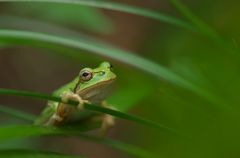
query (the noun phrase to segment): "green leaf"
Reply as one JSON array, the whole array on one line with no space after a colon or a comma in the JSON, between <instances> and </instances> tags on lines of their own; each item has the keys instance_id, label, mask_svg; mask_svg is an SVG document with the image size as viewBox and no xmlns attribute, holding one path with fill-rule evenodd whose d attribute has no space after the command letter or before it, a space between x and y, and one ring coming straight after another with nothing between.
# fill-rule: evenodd
<instances>
[{"instance_id":1,"label":"green leaf","mask_svg":"<svg viewBox=\"0 0 240 158\"><path fill-rule=\"evenodd\" d=\"M22 149L10 149L6 150L0 150L0 157L5 158L18 158L22 157L27 158L82 158L80 157L74 156L70 156L57 153L53 152L45 151L26 150Z\"/></svg>"},{"instance_id":2,"label":"green leaf","mask_svg":"<svg viewBox=\"0 0 240 158\"><path fill-rule=\"evenodd\" d=\"M227 41L220 36L215 30L210 27L203 21L193 14L190 9L189 9L183 4L178 0L167 0L177 9L190 21L200 30L208 37L213 41L219 45L223 48L228 52L231 51L233 54L235 50L233 46L229 41ZM239 59L239 54L238 57ZM239 50L238 51L239 53Z\"/></svg>"},{"instance_id":3,"label":"green leaf","mask_svg":"<svg viewBox=\"0 0 240 158\"><path fill-rule=\"evenodd\" d=\"M146 157L155 158L161 158L160 156L148 151L144 149L140 148L130 145L123 143L119 141L108 139L99 139L90 135L83 134L79 134L75 136L89 140L90 140L101 143L106 145L117 149L131 154L139 157L148 158Z\"/></svg>"},{"instance_id":4,"label":"green leaf","mask_svg":"<svg viewBox=\"0 0 240 158\"><path fill-rule=\"evenodd\" d=\"M224 39L216 32L195 16L191 12L190 10L177 0L167 0L174 6L194 24L198 27L196 27L191 25L191 24L184 22L180 20L164 14L154 11L143 8L128 5L117 3L105 1L83 0L29 0L32 2L44 2L65 3L70 3L95 7L102 8L130 13L143 16L162 21L178 26L182 27L189 30L200 33L208 37L215 42L221 46L227 51L234 51L234 47L227 41ZM27 0L0 0L0 2L30 2Z\"/></svg>"},{"instance_id":5,"label":"green leaf","mask_svg":"<svg viewBox=\"0 0 240 158\"><path fill-rule=\"evenodd\" d=\"M37 42L36 41L48 42L46 43L52 43L62 45L92 52L100 55L104 55L126 63L144 71L166 80L177 85L187 89L193 92L206 99L218 107L224 108L226 110L230 110L234 111L235 110L230 108L226 102L214 94L210 91L200 86L194 84L188 80L184 78L164 67L154 62L142 57L135 55L132 53L101 44L80 39L74 39L67 37L50 35L41 33L37 33L24 31L10 30L0 30L0 37L1 41L13 43L26 43L32 45L39 45L43 47L44 46Z\"/></svg>"},{"instance_id":6,"label":"green leaf","mask_svg":"<svg viewBox=\"0 0 240 158\"><path fill-rule=\"evenodd\" d=\"M0 49L6 48L12 45L9 44L3 43L2 43L0 43Z\"/></svg>"},{"instance_id":7,"label":"green leaf","mask_svg":"<svg viewBox=\"0 0 240 158\"><path fill-rule=\"evenodd\" d=\"M111 29L112 31L112 25L110 19L104 16L98 8L95 8L82 5L65 4L41 3L30 3L20 4L12 3L9 7L8 9L11 10L15 14L19 16L30 17L34 18L36 21L36 19L44 21L47 21L61 25L66 26L80 27L85 29L91 31L99 33L108 33Z\"/></svg>"},{"instance_id":8,"label":"green leaf","mask_svg":"<svg viewBox=\"0 0 240 158\"><path fill-rule=\"evenodd\" d=\"M83 5L107 9L119 11L130 13L147 17L162 21L191 30L192 31L199 32L199 30L190 24L189 24L178 19L172 17L168 15L163 14L158 12L143 8L118 3L105 1L84 0L0 0L0 2L42 2L61 3L65 3Z\"/></svg>"},{"instance_id":9,"label":"green leaf","mask_svg":"<svg viewBox=\"0 0 240 158\"><path fill-rule=\"evenodd\" d=\"M35 136L50 135L54 135L73 134L77 134L91 130L96 129L100 124L96 122L84 121L81 122L77 122L71 123L65 125L59 126L50 126L30 125L16 125L6 126L0 127L0 141L5 140L17 138L30 137Z\"/></svg>"},{"instance_id":10,"label":"green leaf","mask_svg":"<svg viewBox=\"0 0 240 158\"><path fill-rule=\"evenodd\" d=\"M9 135L8 133L9 138L16 138L34 136L52 135L71 134L76 134L75 136L89 140L103 144L111 147L125 152L139 157L148 157L155 158L159 157L159 156L148 151L134 146L123 143L122 142L109 139L100 139L90 135L83 134L79 134L79 133L84 131L84 128L87 128L86 123L80 122L79 123L75 123L70 125L59 128L54 126L29 126L24 125L20 126L11 126L4 128L0 128L0 131L3 132L7 133L7 129L9 131ZM19 153L17 149L16 152L23 156L22 154L31 154L33 153L41 155L41 153L36 152L28 150L27 151L23 153ZM5 154L10 154L10 153L6 151L11 151L9 150L0 150L0 157ZM4 138L1 137L2 134L0 132L0 140L4 140L8 139L8 137ZM16 130L20 132L17 136L16 133L18 133L13 131ZM16 154L14 151L14 155ZM83 124L83 127L79 127L82 126Z\"/></svg>"},{"instance_id":11,"label":"green leaf","mask_svg":"<svg viewBox=\"0 0 240 158\"><path fill-rule=\"evenodd\" d=\"M120 111L125 112L129 110L130 108L131 107L144 99L145 99L155 92L156 89L157 88L150 84L148 84L142 85L144 84L140 84L130 83L132 84L127 84L116 91L109 97L107 98L107 102L108 104L113 105Z\"/></svg>"},{"instance_id":12,"label":"green leaf","mask_svg":"<svg viewBox=\"0 0 240 158\"><path fill-rule=\"evenodd\" d=\"M145 119L140 118L129 114L123 113L122 112L110 109L95 105L91 104L84 103L84 107L87 109L88 109L100 112L105 113L118 117L137 123L156 129L170 134L180 138L189 139L191 139L188 137L181 133L164 126L150 121ZM13 90L5 89L0 89L0 94L14 95L28 97L42 99L46 100L50 100L60 102L62 102L61 98L59 97L48 95L43 94L35 93L30 92ZM76 106L79 104L78 101L70 100L67 103L67 104ZM9 129L5 130L3 126L3 129L0 129L0 135L1 134L8 134L10 133L2 132L1 130L10 131ZM3 138L5 137L3 136L2 136ZM16 129L15 132L17 131ZM0 138L1 140L1 135Z\"/></svg>"},{"instance_id":13,"label":"green leaf","mask_svg":"<svg viewBox=\"0 0 240 158\"><path fill-rule=\"evenodd\" d=\"M37 117L33 115L21 112L17 110L15 110L11 108L10 108L0 105L0 110L1 112L15 116L29 121L34 121Z\"/></svg>"},{"instance_id":14,"label":"green leaf","mask_svg":"<svg viewBox=\"0 0 240 158\"><path fill-rule=\"evenodd\" d=\"M167 0L175 7L187 18L196 26L201 30L202 30L208 35L213 38L219 38L219 34L214 30L208 26L202 21L197 17L185 6L178 0Z\"/></svg>"}]
</instances>

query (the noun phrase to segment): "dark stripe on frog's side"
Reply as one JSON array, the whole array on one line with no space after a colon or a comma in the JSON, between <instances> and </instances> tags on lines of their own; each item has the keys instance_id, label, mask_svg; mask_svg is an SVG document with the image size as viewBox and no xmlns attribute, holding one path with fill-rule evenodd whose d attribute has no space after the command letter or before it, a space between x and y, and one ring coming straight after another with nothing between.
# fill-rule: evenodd
<instances>
[{"instance_id":1,"label":"dark stripe on frog's side","mask_svg":"<svg viewBox=\"0 0 240 158\"><path fill-rule=\"evenodd\" d=\"M79 90L81 85L80 80L79 80L74 89L73 91L76 95L77 90Z\"/></svg>"}]
</instances>

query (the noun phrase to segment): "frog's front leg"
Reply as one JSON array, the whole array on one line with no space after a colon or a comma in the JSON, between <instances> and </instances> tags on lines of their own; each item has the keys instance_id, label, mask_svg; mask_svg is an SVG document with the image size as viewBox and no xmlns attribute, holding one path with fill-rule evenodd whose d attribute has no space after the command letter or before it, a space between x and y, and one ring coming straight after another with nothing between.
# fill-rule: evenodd
<instances>
[{"instance_id":1,"label":"frog's front leg","mask_svg":"<svg viewBox=\"0 0 240 158\"><path fill-rule=\"evenodd\" d=\"M76 94L69 90L70 91L67 91L61 94L62 101L65 103L58 103L57 110L53 117L53 119L58 121L59 122L63 121L65 117L70 113L65 111L65 106L69 99L70 99L74 100L79 101L78 108L78 109L83 110L84 108L84 102L89 103L90 103L89 101L85 100L84 100L77 94ZM72 113L73 113L77 112L75 111L75 107L72 105L68 105L71 107Z\"/></svg>"},{"instance_id":2,"label":"frog's front leg","mask_svg":"<svg viewBox=\"0 0 240 158\"><path fill-rule=\"evenodd\" d=\"M85 100L84 100L77 94L72 93L74 92L66 92L68 93L64 93L61 97L62 97L62 101L65 102L61 104L67 103L69 99L70 99L74 100L79 101L78 108L79 110L83 110L84 108L84 103L87 102L85 103L90 103L89 101ZM75 108L74 110L74 106L71 105L72 110L74 111L73 113L75 113Z\"/></svg>"}]
</instances>

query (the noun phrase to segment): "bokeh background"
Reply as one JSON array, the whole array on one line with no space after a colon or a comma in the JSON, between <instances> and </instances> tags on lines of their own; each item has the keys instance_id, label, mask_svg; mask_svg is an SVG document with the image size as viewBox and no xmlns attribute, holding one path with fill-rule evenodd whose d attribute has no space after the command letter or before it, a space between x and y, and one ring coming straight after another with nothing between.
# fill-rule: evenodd
<instances>
[{"instance_id":1,"label":"bokeh background","mask_svg":"<svg viewBox=\"0 0 240 158\"><path fill-rule=\"evenodd\" d=\"M62 46L46 46L47 48L24 45L7 45L1 44L0 55L0 87L49 94L56 89L69 82L78 75L79 71L85 67L96 67L103 61L108 61L113 64L117 79L114 83L110 97L114 95L122 87L126 87L126 92L132 88L140 87L141 91L147 91L147 95L142 98L127 112L177 130L196 139L195 143L182 140L164 132L159 131L121 119L116 120L116 125L109 131L106 137L124 142L148 150L161 156L170 158L183 157L212 157L216 158L225 157L240 157L239 115L240 89L239 60L238 51L234 52L228 51L205 36L195 33L183 28L159 21L144 17L116 11L69 4L45 3L22 3L12 2L0 4L0 29L8 29L23 30L75 37L103 42L146 58L164 66L195 84L212 92L220 99L217 105L204 98L184 88L137 69L117 60ZM89 140L71 137L45 136L7 141L0 143L0 149L13 148L21 148L52 151L70 155L92 157L102 157L106 158L115 157L133 157L133 156L120 151ZM182 0L181 2L187 6L193 13L216 31L231 44L233 39L239 46L240 24L240 2L236 0ZM0 95L0 104L38 116L45 105L47 101L34 99ZM186 21L185 17L167 1L149 0L112 0L112 1L150 9L161 12ZM0 125L32 124L31 123L6 114L0 113ZM120 106L137 94L129 93L123 100L110 100ZM73 55L77 53L82 54L77 58ZM226 107L221 107L223 102ZM94 135L99 131L93 131Z\"/></svg>"}]
</instances>

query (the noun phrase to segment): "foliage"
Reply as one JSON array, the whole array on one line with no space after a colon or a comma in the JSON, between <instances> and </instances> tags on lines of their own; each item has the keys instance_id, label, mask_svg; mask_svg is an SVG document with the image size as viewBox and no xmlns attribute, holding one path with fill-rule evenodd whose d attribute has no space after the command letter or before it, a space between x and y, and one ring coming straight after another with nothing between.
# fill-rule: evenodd
<instances>
[{"instance_id":1,"label":"foliage","mask_svg":"<svg viewBox=\"0 0 240 158\"><path fill-rule=\"evenodd\" d=\"M208 2L204 1L186 3L190 9L178 0L168 0L189 22L177 18L179 13L172 16L145 8L108 1L90 0L0 0L2 6L8 9L1 9L0 22L0 47L2 52L7 52L14 55L16 59L4 65L4 60L0 60L0 66L5 65L4 69L12 71L1 76L0 94L15 96L1 96L5 105L0 107L2 113L1 120L7 120L1 122L0 133L0 157L74 157L67 155L86 156L93 157L94 153L84 154L84 145L79 142L74 142L70 149L63 147L56 147L66 138L73 142L79 138L115 148L122 154L129 154L139 157L238 157L238 142L240 129L237 123L240 121L238 104L240 100L238 96L240 87L239 80L239 55L238 42L239 24L237 14L240 10L235 8L239 2L225 0ZM62 101L59 97L43 94L48 93L75 77L71 75L78 73L80 67L95 67L103 60L112 61L117 78L112 94L107 99L108 103L115 106L119 111L113 110L90 104L85 104L85 108L99 112L110 114L131 122L120 122L124 120L118 119L114 138L101 140L89 135L78 134L100 128L99 123L86 120L61 126L39 126L31 125L36 116L23 112L26 106L34 114L35 108L44 104L40 100L36 101L30 98L47 100ZM139 46L135 53L118 48L80 31L78 29L107 36L115 32L118 26L116 21L105 16L100 9L105 9L120 12L118 14L128 15L133 14L166 23L163 27L159 27L159 23L152 25L147 36ZM34 137L47 135L57 143L51 144L46 138L40 137L38 141L33 141ZM71 152L75 146L81 146L81 152ZM46 148L41 148L41 142L47 140ZM28 103L22 102L20 96L25 97ZM23 110L16 110L5 106L7 105L18 108ZM69 100L72 105L78 105L76 101ZM25 52L40 56L35 58ZM203 17L198 18L191 10ZM104 157L107 157L107 152L103 151ZM32 122L20 122L21 119ZM53 136L61 137L60 141ZM16 82L15 86L7 86ZM137 124L145 125L139 128ZM41 58L48 61L41 62ZM127 114L130 110L133 115ZM117 138L124 142L116 141ZM124 37L128 37L127 31ZM221 12L223 8L225 15ZM95 147L90 149L96 151Z\"/></svg>"}]
</instances>

